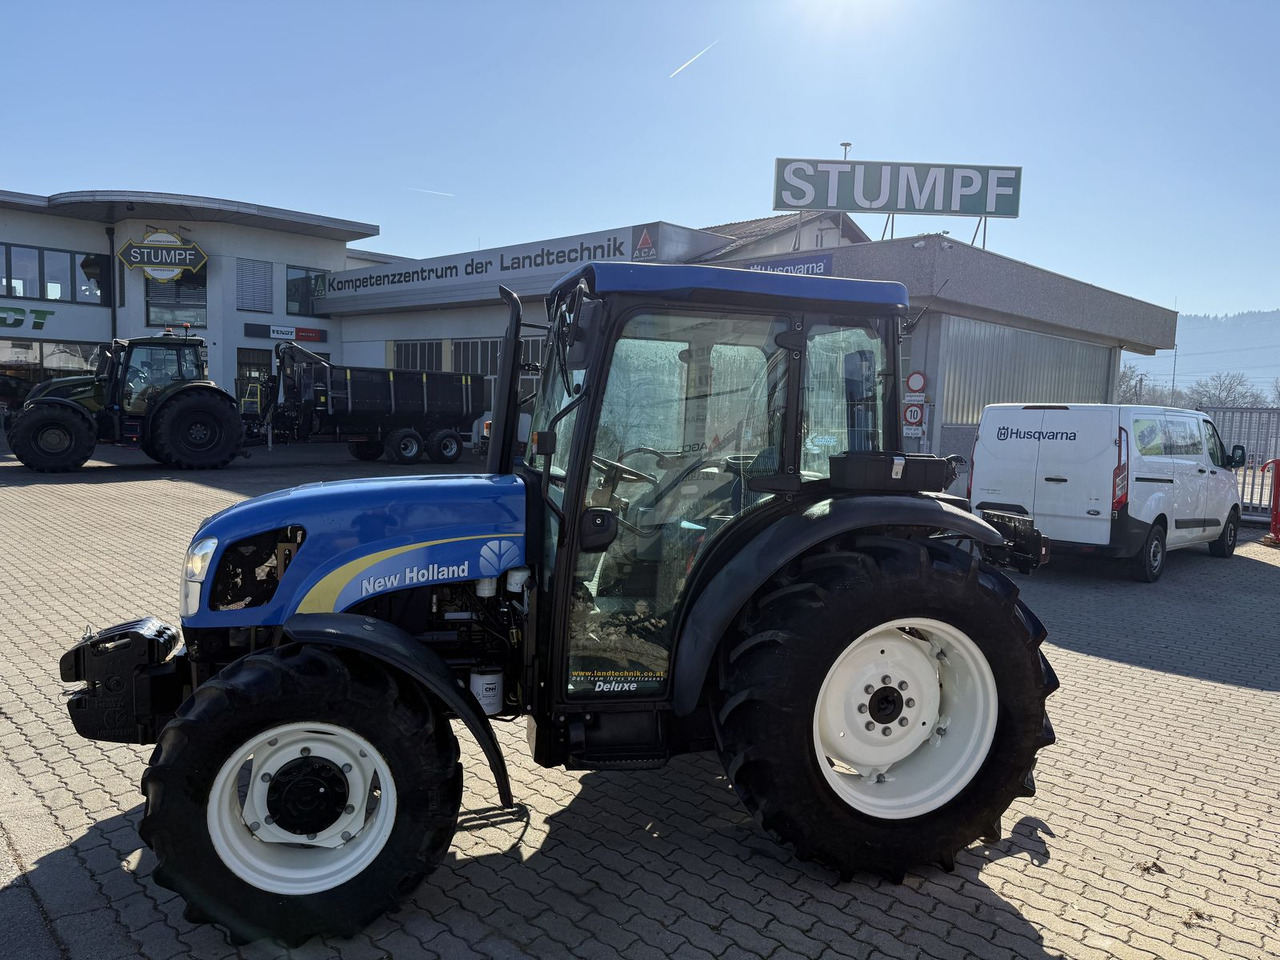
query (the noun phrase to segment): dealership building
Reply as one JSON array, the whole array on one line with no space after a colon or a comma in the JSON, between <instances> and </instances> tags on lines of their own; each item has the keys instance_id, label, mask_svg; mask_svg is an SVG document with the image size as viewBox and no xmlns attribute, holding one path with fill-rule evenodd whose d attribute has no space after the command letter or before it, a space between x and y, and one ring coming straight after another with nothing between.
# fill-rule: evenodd
<instances>
[{"instance_id":1,"label":"dealership building","mask_svg":"<svg viewBox=\"0 0 1280 960\"><path fill-rule=\"evenodd\" d=\"M230 388L267 376L273 343L293 339L343 365L474 372L493 379L506 312L498 296L499 283L512 288L535 310L556 279L588 260L689 263L904 282L922 321L904 346L903 375L919 388L905 412L909 450L967 453L982 405L993 402L1105 402L1113 399L1122 349L1148 354L1174 346L1177 313L937 234L874 241L843 211L803 211L694 229L660 221L419 260L375 253L349 246L377 235L378 226L250 204L192 196L119 191L84 191L44 197L0 191L0 399L19 395L40 379L83 371L94 346L110 339L153 335L186 323L207 341L211 376Z\"/></svg>"}]
</instances>

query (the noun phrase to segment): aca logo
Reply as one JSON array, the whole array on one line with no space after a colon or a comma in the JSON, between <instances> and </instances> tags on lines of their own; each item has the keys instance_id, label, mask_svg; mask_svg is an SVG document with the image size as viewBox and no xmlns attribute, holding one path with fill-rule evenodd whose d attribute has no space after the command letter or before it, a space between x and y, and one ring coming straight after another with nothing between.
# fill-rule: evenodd
<instances>
[{"instance_id":1,"label":"aca logo","mask_svg":"<svg viewBox=\"0 0 1280 960\"><path fill-rule=\"evenodd\" d=\"M1010 428L1007 426L1002 426L997 429L997 440L1002 441L1007 441L1010 437Z\"/></svg>"},{"instance_id":2,"label":"aca logo","mask_svg":"<svg viewBox=\"0 0 1280 960\"><path fill-rule=\"evenodd\" d=\"M520 558L520 551L518 546L513 540L495 539L486 542L481 548L479 556L479 569L482 577L494 577L519 562Z\"/></svg>"}]
</instances>

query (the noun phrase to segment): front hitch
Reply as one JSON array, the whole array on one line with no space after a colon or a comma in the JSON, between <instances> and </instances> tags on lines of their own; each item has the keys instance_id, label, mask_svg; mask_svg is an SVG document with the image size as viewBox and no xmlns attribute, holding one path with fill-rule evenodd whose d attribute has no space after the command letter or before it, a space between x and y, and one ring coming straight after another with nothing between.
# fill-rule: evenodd
<instances>
[{"instance_id":1,"label":"front hitch","mask_svg":"<svg viewBox=\"0 0 1280 960\"><path fill-rule=\"evenodd\" d=\"M1034 525L1032 518L1024 515L992 510L982 510L982 518L1002 536L1005 542L1003 546L986 548L987 559L999 565L1013 567L1026 575L1049 561L1050 543Z\"/></svg>"},{"instance_id":2,"label":"front hitch","mask_svg":"<svg viewBox=\"0 0 1280 960\"><path fill-rule=\"evenodd\" d=\"M160 729L173 717L186 695L189 677L183 643L177 629L155 618L148 617L87 634L60 659L60 678L65 682L82 682L87 685L71 694L67 706L76 731L85 738L116 742L143 744L155 742Z\"/></svg>"}]
</instances>

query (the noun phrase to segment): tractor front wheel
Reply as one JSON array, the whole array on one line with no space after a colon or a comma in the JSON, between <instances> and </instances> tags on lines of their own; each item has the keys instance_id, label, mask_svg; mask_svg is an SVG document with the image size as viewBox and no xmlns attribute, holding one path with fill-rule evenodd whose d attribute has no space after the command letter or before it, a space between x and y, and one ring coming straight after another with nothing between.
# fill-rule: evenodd
<instances>
[{"instance_id":1,"label":"tractor front wheel","mask_svg":"<svg viewBox=\"0 0 1280 960\"><path fill-rule=\"evenodd\" d=\"M95 431L86 417L65 406L49 404L36 406L21 412L11 426L7 439L14 454L25 465L36 472L49 473L71 471L79 468L90 458L96 443Z\"/></svg>"},{"instance_id":2,"label":"tractor front wheel","mask_svg":"<svg viewBox=\"0 0 1280 960\"><path fill-rule=\"evenodd\" d=\"M461 799L462 774L457 741L450 726L419 687L362 655L309 646L288 645L245 657L199 688L162 732L142 782L147 807L139 832L157 855L156 881L185 897L188 920L225 926L236 943L272 937L293 945L316 935L350 936L399 903L444 858L454 833Z\"/></svg>"},{"instance_id":3,"label":"tractor front wheel","mask_svg":"<svg viewBox=\"0 0 1280 960\"><path fill-rule=\"evenodd\" d=\"M742 800L775 839L793 845L798 856L827 863L845 876L868 871L900 881L907 868L927 862L951 868L956 853L977 839L999 840L1001 816L1015 798L1033 794L1036 752L1054 739L1043 704L1058 682L1039 648L1046 633L1008 578L951 545L865 536L803 556L783 569L745 608L736 634L721 647L715 721L718 746L730 780Z\"/></svg>"}]
</instances>

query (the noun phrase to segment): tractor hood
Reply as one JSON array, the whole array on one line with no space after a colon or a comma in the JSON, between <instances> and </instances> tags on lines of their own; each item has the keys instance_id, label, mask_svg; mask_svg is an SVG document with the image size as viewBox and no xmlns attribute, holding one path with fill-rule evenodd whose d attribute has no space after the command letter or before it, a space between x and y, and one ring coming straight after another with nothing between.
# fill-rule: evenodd
<instances>
[{"instance_id":1,"label":"tractor hood","mask_svg":"<svg viewBox=\"0 0 1280 960\"><path fill-rule=\"evenodd\" d=\"M56 397L75 401L82 398L92 397L95 393L96 379L92 374L51 379L38 383L27 396L25 402L46 397Z\"/></svg>"},{"instance_id":2,"label":"tractor hood","mask_svg":"<svg viewBox=\"0 0 1280 960\"><path fill-rule=\"evenodd\" d=\"M364 598L429 583L486 579L525 563L525 484L511 475L473 475L465 476L393 477L307 484L250 499L206 519L192 543L215 537L218 543L200 591L200 609L182 620L185 627L280 625L295 612L341 612ZM220 610L210 609L211 589L228 554L241 541L287 527L303 527L306 535L270 599L258 606Z\"/></svg>"}]
</instances>

